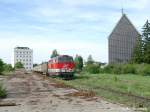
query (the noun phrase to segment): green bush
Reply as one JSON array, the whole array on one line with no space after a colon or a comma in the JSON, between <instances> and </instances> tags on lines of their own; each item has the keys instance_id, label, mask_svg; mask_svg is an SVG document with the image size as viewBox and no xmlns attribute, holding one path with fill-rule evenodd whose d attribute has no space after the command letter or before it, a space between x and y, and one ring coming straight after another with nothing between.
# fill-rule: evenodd
<instances>
[{"instance_id":1,"label":"green bush","mask_svg":"<svg viewBox=\"0 0 150 112\"><path fill-rule=\"evenodd\" d=\"M5 98L7 95L7 91L6 93L5 87L4 89L1 83L0 86L0 98Z\"/></svg>"},{"instance_id":2,"label":"green bush","mask_svg":"<svg viewBox=\"0 0 150 112\"><path fill-rule=\"evenodd\" d=\"M103 73L117 74L121 74L122 72L122 67L119 63L118 65L116 64L113 65L112 63L111 65L109 65L103 68Z\"/></svg>"},{"instance_id":3,"label":"green bush","mask_svg":"<svg viewBox=\"0 0 150 112\"><path fill-rule=\"evenodd\" d=\"M103 73L119 74L137 74L146 76L150 76L150 65L148 64L116 64L112 65L110 65L106 66L103 70L102 69Z\"/></svg>"},{"instance_id":4,"label":"green bush","mask_svg":"<svg viewBox=\"0 0 150 112\"><path fill-rule=\"evenodd\" d=\"M4 63L0 58L0 73L1 75L4 70Z\"/></svg>"},{"instance_id":5,"label":"green bush","mask_svg":"<svg viewBox=\"0 0 150 112\"><path fill-rule=\"evenodd\" d=\"M145 68L144 66L142 73L141 71L141 75L148 76L150 76L150 67L146 66Z\"/></svg>"},{"instance_id":6,"label":"green bush","mask_svg":"<svg viewBox=\"0 0 150 112\"><path fill-rule=\"evenodd\" d=\"M14 70L12 66L10 65L12 64L5 64L4 66L4 70L8 72L13 71Z\"/></svg>"},{"instance_id":7,"label":"green bush","mask_svg":"<svg viewBox=\"0 0 150 112\"><path fill-rule=\"evenodd\" d=\"M122 73L125 74L129 74L130 73L135 74L136 72L136 70L135 65L131 64L124 64L126 65L122 65Z\"/></svg>"},{"instance_id":8,"label":"green bush","mask_svg":"<svg viewBox=\"0 0 150 112\"><path fill-rule=\"evenodd\" d=\"M115 66L110 64L111 65L107 65L107 66L102 69L104 70L100 70L104 73L112 73L112 69L113 70Z\"/></svg>"},{"instance_id":9,"label":"green bush","mask_svg":"<svg viewBox=\"0 0 150 112\"><path fill-rule=\"evenodd\" d=\"M112 64L105 66L107 67L101 68L99 67L101 66L93 64L89 64L84 67L84 71L94 74L98 73L102 73L115 74L136 74L146 76L150 76L150 64Z\"/></svg>"},{"instance_id":10,"label":"green bush","mask_svg":"<svg viewBox=\"0 0 150 112\"><path fill-rule=\"evenodd\" d=\"M139 65L136 65L136 73L140 75L149 76L150 76L150 65L148 64L143 64Z\"/></svg>"},{"instance_id":11,"label":"green bush","mask_svg":"<svg viewBox=\"0 0 150 112\"><path fill-rule=\"evenodd\" d=\"M21 62L17 62L15 65L15 69L25 68L24 67L24 66Z\"/></svg>"},{"instance_id":12,"label":"green bush","mask_svg":"<svg viewBox=\"0 0 150 112\"><path fill-rule=\"evenodd\" d=\"M100 73L100 66L95 64L89 64L84 67L84 71L88 72L92 74L95 74Z\"/></svg>"},{"instance_id":13,"label":"green bush","mask_svg":"<svg viewBox=\"0 0 150 112\"><path fill-rule=\"evenodd\" d=\"M114 68L112 69L112 73L117 74L121 74L122 72L122 66L120 65L114 65Z\"/></svg>"}]
</instances>

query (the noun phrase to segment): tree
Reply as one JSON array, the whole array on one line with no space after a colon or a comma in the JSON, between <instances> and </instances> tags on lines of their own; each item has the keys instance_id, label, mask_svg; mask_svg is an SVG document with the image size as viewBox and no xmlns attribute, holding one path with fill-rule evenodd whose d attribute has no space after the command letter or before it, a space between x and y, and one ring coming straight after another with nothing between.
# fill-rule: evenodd
<instances>
[{"instance_id":1,"label":"tree","mask_svg":"<svg viewBox=\"0 0 150 112\"><path fill-rule=\"evenodd\" d=\"M144 57L144 62L150 64L150 24L148 20L147 20L145 24L142 29L143 29L143 34L142 34L144 45L143 43Z\"/></svg>"},{"instance_id":2,"label":"tree","mask_svg":"<svg viewBox=\"0 0 150 112\"><path fill-rule=\"evenodd\" d=\"M139 63L137 64L143 63L144 60L142 59L144 58L143 55L143 43L142 38L140 35L137 39L135 48L134 49L132 60L133 63Z\"/></svg>"},{"instance_id":3,"label":"tree","mask_svg":"<svg viewBox=\"0 0 150 112\"><path fill-rule=\"evenodd\" d=\"M81 56L77 55L76 56L74 60L76 69L78 72L78 70L81 71L83 67L83 58Z\"/></svg>"},{"instance_id":4,"label":"tree","mask_svg":"<svg viewBox=\"0 0 150 112\"><path fill-rule=\"evenodd\" d=\"M33 67L37 66L39 64L34 63L36 64L33 64Z\"/></svg>"},{"instance_id":5,"label":"tree","mask_svg":"<svg viewBox=\"0 0 150 112\"><path fill-rule=\"evenodd\" d=\"M59 56L59 55L56 49L52 51L51 59L52 58L58 56Z\"/></svg>"},{"instance_id":6,"label":"tree","mask_svg":"<svg viewBox=\"0 0 150 112\"><path fill-rule=\"evenodd\" d=\"M24 68L24 66L21 62L17 62L15 65L15 68L20 69L20 68Z\"/></svg>"},{"instance_id":7,"label":"tree","mask_svg":"<svg viewBox=\"0 0 150 112\"><path fill-rule=\"evenodd\" d=\"M11 64L4 64L4 70L7 71L13 71L14 70Z\"/></svg>"},{"instance_id":8,"label":"tree","mask_svg":"<svg viewBox=\"0 0 150 112\"><path fill-rule=\"evenodd\" d=\"M0 58L0 75L4 70L4 63Z\"/></svg>"},{"instance_id":9,"label":"tree","mask_svg":"<svg viewBox=\"0 0 150 112\"><path fill-rule=\"evenodd\" d=\"M89 55L87 59L87 64L93 64L94 63L94 59L93 61L92 55Z\"/></svg>"}]
</instances>

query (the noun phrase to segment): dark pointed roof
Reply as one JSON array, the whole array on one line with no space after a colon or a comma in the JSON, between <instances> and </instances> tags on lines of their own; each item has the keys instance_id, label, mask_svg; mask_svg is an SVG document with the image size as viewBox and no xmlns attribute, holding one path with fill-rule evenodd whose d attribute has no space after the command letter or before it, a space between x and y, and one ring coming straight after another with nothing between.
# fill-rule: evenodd
<instances>
[{"instance_id":1,"label":"dark pointed roof","mask_svg":"<svg viewBox=\"0 0 150 112\"><path fill-rule=\"evenodd\" d=\"M116 34L120 35L125 34L136 33L140 34L129 19L128 18L126 15L127 14L122 14L122 17L121 18L115 27L112 32L109 36L110 39L112 35L112 34Z\"/></svg>"}]
</instances>

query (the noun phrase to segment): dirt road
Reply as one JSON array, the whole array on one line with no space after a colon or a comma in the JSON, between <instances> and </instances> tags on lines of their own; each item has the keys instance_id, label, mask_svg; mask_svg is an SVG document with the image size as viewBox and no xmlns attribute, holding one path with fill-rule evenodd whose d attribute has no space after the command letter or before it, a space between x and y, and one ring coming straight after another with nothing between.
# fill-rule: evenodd
<instances>
[{"instance_id":1,"label":"dirt road","mask_svg":"<svg viewBox=\"0 0 150 112\"><path fill-rule=\"evenodd\" d=\"M14 106L1 106L0 108L0 112L134 112L134 110L122 106L118 104L113 104L103 100L100 98L93 97L92 99L90 98L86 98L71 96L67 94L79 92L77 90L69 88L59 88L55 82L42 77L34 73L30 74L25 74L22 72L17 71L13 76L12 76L5 78L1 78L8 92L8 98L1 100L0 103L11 103L16 105Z\"/></svg>"}]
</instances>

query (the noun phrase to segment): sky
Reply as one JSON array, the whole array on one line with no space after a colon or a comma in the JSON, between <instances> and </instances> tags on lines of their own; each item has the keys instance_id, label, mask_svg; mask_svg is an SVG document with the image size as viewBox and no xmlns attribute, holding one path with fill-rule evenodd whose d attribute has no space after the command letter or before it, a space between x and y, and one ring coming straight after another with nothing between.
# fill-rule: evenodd
<instances>
[{"instance_id":1,"label":"sky","mask_svg":"<svg viewBox=\"0 0 150 112\"><path fill-rule=\"evenodd\" d=\"M149 10L150 0L0 0L0 58L7 63L11 63L13 49L17 46L29 47L33 49L34 63L39 63L49 60L52 50L56 48L59 54L67 54L75 57L77 54L82 56L85 61L90 53L95 61L108 62L108 36L112 31L118 21L121 17L121 10L123 6L124 12L132 22L139 32L146 21L150 16Z\"/></svg>"}]
</instances>

